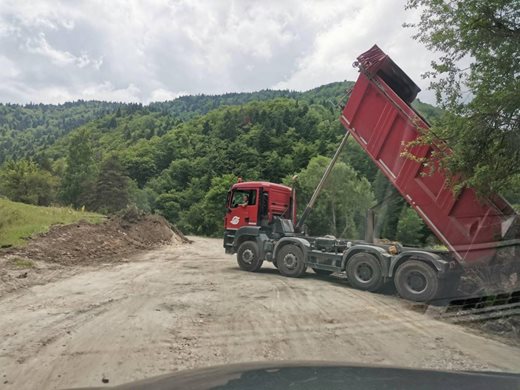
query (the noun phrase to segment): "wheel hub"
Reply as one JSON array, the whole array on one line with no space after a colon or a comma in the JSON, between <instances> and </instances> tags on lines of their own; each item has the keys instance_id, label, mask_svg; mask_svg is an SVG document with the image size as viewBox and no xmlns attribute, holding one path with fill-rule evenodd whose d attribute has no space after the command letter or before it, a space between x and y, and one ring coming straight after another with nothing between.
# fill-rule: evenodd
<instances>
[{"instance_id":1,"label":"wheel hub","mask_svg":"<svg viewBox=\"0 0 520 390\"><path fill-rule=\"evenodd\" d=\"M408 275L406 280L408 288L415 293L420 293L424 291L427 287L427 281L424 275L421 273L417 271L411 271Z\"/></svg>"},{"instance_id":2,"label":"wheel hub","mask_svg":"<svg viewBox=\"0 0 520 390\"><path fill-rule=\"evenodd\" d=\"M295 255L291 253L289 253L284 257L283 262L284 260L284 265L289 269L293 269L296 267L297 263L297 259Z\"/></svg>"},{"instance_id":3,"label":"wheel hub","mask_svg":"<svg viewBox=\"0 0 520 390\"><path fill-rule=\"evenodd\" d=\"M355 275L356 279L360 282L365 283L369 282L372 278L374 273L373 269L368 264L362 263L356 269Z\"/></svg>"},{"instance_id":4,"label":"wheel hub","mask_svg":"<svg viewBox=\"0 0 520 390\"><path fill-rule=\"evenodd\" d=\"M252 262L254 258L254 254L252 250L251 249L247 249L243 251L242 256L243 261L249 264Z\"/></svg>"}]
</instances>

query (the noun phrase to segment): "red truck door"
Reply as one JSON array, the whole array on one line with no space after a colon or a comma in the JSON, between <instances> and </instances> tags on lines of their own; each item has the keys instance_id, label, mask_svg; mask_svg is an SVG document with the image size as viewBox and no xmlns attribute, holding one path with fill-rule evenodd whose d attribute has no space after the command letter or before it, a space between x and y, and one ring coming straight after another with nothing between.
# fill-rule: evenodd
<instances>
[{"instance_id":1,"label":"red truck door","mask_svg":"<svg viewBox=\"0 0 520 390\"><path fill-rule=\"evenodd\" d=\"M250 225L253 226L257 225L258 207L258 193L257 189L240 188L232 191L228 207L228 212L226 218L226 229L237 229L241 227Z\"/></svg>"}]
</instances>

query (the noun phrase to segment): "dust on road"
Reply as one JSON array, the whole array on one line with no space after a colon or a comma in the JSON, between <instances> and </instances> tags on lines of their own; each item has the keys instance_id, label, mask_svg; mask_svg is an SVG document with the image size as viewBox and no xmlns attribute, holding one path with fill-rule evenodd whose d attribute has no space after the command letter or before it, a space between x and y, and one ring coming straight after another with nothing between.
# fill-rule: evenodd
<instances>
[{"instance_id":1,"label":"dust on road","mask_svg":"<svg viewBox=\"0 0 520 390\"><path fill-rule=\"evenodd\" d=\"M162 248L141 255L132 262L96 270L90 270L49 284L16 291L0 298L0 387L23 389L114 385L182 369L230 363L271 360L330 360L360 363L374 363L423 368L518 371L520 367L520 349L502 343L456 325L440 322L408 308L409 304L395 297L362 292L349 288L346 282L320 278L313 275L300 279L284 278L268 265L258 273L247 273L239 270L233 257L224 255L221 240L194 238L194 243Z\"/></svg>"}]
</instances>

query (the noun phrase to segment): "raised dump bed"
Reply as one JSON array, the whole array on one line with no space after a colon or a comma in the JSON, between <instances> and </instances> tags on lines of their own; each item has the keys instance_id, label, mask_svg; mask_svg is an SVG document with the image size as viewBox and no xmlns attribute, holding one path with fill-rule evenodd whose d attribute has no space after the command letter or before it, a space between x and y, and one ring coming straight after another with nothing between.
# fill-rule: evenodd
<instances>
[{"instance_id":1,"label":"raised dump bed","mask_svg":"<svg viewBox=\"0 0 520 390\"><path fill-rule=\"evenodd\" d=\"M508 249L509 258L518 261L518 216L510 205L498 194L485 199L479 199L472 188L465 188L457 194L446 186L446 174L440 169L434 169L434 173L419 161L404 156L405 144L417 138L421 132L429 130L429 124L410 105L421 89L377 46L358 56L356 64L361 72L341 116L341 122L406 200L417 212L434 233L449 249L460 263L466 266L487 263L496 258L498 248ZM434 145L414 146L410 151L419 158L428 157L434 150Z\"/></svg>"}]
</instances>

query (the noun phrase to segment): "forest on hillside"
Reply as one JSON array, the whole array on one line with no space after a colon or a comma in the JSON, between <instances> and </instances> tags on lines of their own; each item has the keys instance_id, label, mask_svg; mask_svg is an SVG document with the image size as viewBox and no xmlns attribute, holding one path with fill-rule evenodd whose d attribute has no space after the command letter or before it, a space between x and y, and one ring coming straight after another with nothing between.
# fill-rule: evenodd
<instances>
[{"instance_id":1,"label":"forest on hillside","mask_svg":"<svg viewBox=\"0 0 520 390\"><path fill-rule=\"evenodd\" d=\"M94 102L78 102L61 105L0 106L0 147L3 163L0 170L0 193L12 200L41 205L61 204L106 213L114 213L129 206L162 214L187 233L214 236L221 236L226 193L237 178L287 183L294 174L299 174L297 186L301 212L345 131L338 119L340 109L338 103L345 100L345 93L353 83L341 82L327 85L305 92L267 90L253 93L187 96L171 101L147 105ZM333 234L338 236L358 238L363 235L365 209L379 203L379 235L392 240L398 239L413 246L436 241L414 211L408 208L389 183L356 143L351 140L345 149L308 223L312 234ZM440 115L440 109L417 101L414 106L428 119L433 120Z\"/></svg>"}]
</instances>

